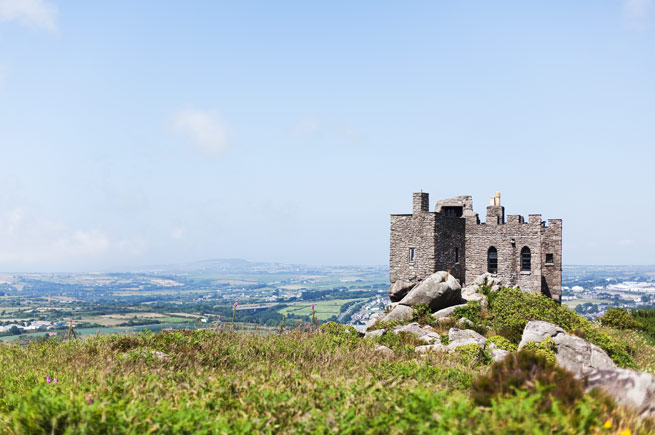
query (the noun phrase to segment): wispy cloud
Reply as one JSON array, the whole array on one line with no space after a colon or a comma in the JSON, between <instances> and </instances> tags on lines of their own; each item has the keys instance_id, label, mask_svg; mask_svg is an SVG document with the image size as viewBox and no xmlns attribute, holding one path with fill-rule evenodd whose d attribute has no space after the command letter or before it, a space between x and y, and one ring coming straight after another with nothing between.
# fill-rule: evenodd
<instances>
[{"instance_id":1,"label":"wispy cloud","mask_svg":"<svg viewBox=\"0 0 655 435\"><path fill-rule=\"evenodd\" d=\"M80 264L86 266L102 263L112 258L138 257L148 250L147 242L141 239L127 240L113 239L106 232L93 228L83 229L70 227L62 223L47 219L21 208L14 208L0 213L0 263L12 268L24 269L53 268L57 267L67 269L71 267L78 269Z\"/></svg>"},{"instance_id":2,"label":"wispy cloud","mask_svg":"<svg viewBox=\"0 0 655 435\"><path fill-rule=\"evenodd\" d=\"M630 246L634 244L634 241L630 239L623 239L625 240L621 240L617 241L617 245L620 246Z\"/></svg>"},{"instance_id":3,"label":"wispy cloud","mask_svg":"<svg viewBox=\"0 0 655 435\"><path fill-rule=\"evenodd\" d=\"M15 21L30 27L44 29L51 31L56 31L57 27L56 20L58 11L55 5L43 0L0 0L0 21Z\"/></svg>"},{"instance_id":4,"label":"wispy cloud","mask_svg":"<svg viewBox=\"0 0 655 435\"><path fill-rule=\"evenodd\" d=\"M639 27L643 26L653 7L654 0L624 0L624 9L627 20L632 25Z\"/></svg>"},{"instance_id":5,"label":"wispy cloud","mask_svg":"<svg viewBox=\"0 0 655 435\"><path fill-rule=\"evenodd\" d=\"M190 139L196 148L208 157L216 157L230 145L227 125L214 110L202 110L190 107L179 111L174 115L173 122L173 128L176 132L185 136Z\"/></svg>"}]
</instances>

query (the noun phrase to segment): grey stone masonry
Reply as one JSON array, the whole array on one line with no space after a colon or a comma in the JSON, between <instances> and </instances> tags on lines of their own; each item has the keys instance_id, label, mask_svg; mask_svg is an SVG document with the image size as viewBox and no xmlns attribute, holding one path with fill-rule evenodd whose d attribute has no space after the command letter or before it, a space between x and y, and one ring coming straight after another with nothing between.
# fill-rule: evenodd
<instances>
[{"instance_id":1,"label":"grey stone masonry","mask_svg":"<svg viewBox=\"0 0 655 435\"><path fill-rule=\"evenodd\" d=\"M429 211L429 194L424 192L413 194L413 214L391 214L390 243L390 279L392 283L400 280L416 283L438 271L449 271L464 286L485 272L490 272L508 286L517 286L523 289L542 293L561 303L562 259L562 219L553 219L543 222L540 214L530 214L527 223L521 215L505 215L505 209L500 203L500 193L496 193L487 209L486 222L482 223L473 209L471 196L463 196L437 201L434 213Z\"/></svg>"}]
</instances>

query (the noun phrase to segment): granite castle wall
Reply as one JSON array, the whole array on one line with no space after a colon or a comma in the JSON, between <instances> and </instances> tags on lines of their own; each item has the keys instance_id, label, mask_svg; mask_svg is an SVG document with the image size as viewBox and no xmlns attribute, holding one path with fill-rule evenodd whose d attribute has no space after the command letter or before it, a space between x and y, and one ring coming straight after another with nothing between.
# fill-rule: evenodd
<instances>
[{"instance_id":1,"label":"granite castle wall","mask_svg":"<svg viewBox=\"0 0 655 435\"><path fill-rule=\"evenodd\" d=\"M496 194L487 210L486 222L482 224L472 208L472 200L469 195L438 201L434 212L428 212L428 193L414 194L413 214L391 216L390 253L390 279L392 283L399 279L412 282L416 282L439 270L448 270L465 285L488 270L487 253L491 246L496 248L498 255L498 268L496 274L505 285L518 286L523 289L544 293L559 302L561 298L562 258L562 221L558 219L548 220L548 224L542 222L540 214L530 215L527 223L521 215L509 215L506 222L504 208L500 204L500 194ZM530 271L521 271L521 250L525 247L530 248ZM410 248L414 248L414 262L409 262ZM546 262L551 257L547 254L552 254L552 262Z\"/></svg>"}]
</instances>

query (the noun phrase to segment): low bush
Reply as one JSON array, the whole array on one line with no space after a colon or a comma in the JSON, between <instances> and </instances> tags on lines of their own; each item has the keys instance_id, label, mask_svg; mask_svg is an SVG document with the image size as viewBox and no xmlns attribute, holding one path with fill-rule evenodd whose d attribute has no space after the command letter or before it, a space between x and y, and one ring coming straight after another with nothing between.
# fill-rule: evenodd
<instances>
[{"instance_id":1,"label":"low bush","mask_svg":"<svg viewBox=\"0 0 655 435\"><path fill-rule=\"evenodd\" d=\"M548 337L542 341L538 343L532 342L528 342L523 348L524 350L534 352L536 355L544 357L547 361L553 364L557 364L557 359L555 354L556 346L552 338Z\"/></svg>"},{"instance_id":2,"label":"low bush","mask_svg":"<svg viewBox=\"0 0 655 435\"><path fill-rule=\"evenodd\" d=\"M638 330L643 328L643 325L630 314L627 310L619 308L609 308L603 316L598 319L602 325L619 329L633 329Z\"/></svg>"},{"instance_id":3,"label":"low bush","mask_svg":"<svg viewBox=\"0 0 655 435\"><path fill-rule=\"evenodd\" d=\"M584 385L569 372L559 367L544 356L528 350L510 354L501 361L493 363L489 374L481 376L475 380L472 386L472 396L475 402L483 406L491 406L492 400L515 394L521 390L539 394L537 409L550 408L553 398L567 406L573 406L584 394Z\"/></svg>"},{"instance_id":4,"label":"low bush","mask_svg":"<svg viewBox=\"0 0 655 435\"><path fill-rule=\"evenodd\" d=\"M632 351L626 344L615 341L607 334L600 331L598 326L585 319L567 307L558 304L550 298L537 293L524 292L519 289L503 288L497 292L492 292L495 296L489 303L489 311L491 319L491 324L494 330L514 343L520 342L524 328L529 321L538 320L549 322L559 326L569 333L573 333L581 337L605 350L615 363L621 367L634 368L635 364L631 355Z\"/></svg>"},{"instance_id":5,"label":"low bush","mask_svg":"<svg viewBox=\"0 0 655 435\"><path fill-rule=\"evenodd\" d=\"M496 292L491 292L495 295L489 302L489 310L491 317L491 325L499 334L518 344L520 342L523 331L528 322L534 320L540 320L555 324L568 331L581 328L585 320L567 307L558 304L553 300L538 293L523 292L519 289L511 288L503 288Z\"/></svg>"},{"instance_id":6,"label":"low bush","mask_svg":"<svg viewBox=\"0 0 655 435\"><path fill-rule=\"evenodd\" d=\"M481 320L481 313L482 309L481 305L479 301L469 301L466 305L458 307L454 310L454 316L458 319L463 317L469 320L475 324L480 324Z\"/></svg>"},{"instance_id":7,"label":"low bush","mask_svg":"<svg viewBox=\"0 0 655 435\"><path fill-rule=\"evenodd\" d=\"M506 338L502 336L498 335L494 335L487 339L487 345L491 344L491 343L495 344L497 348L505 350L511 352L517 351L518 346L510 341Z\"/></svg>"},{"instance_id":8,"label":"low bush","mask_svg":"<svg viewBox=\"0 0 655 435\"><path fill-rule=\"evenodd\" d=\"M413 307L413 321L418 323L422 326L428 325L433 326L438 325L439 321L432 316L432 311L427 304L422 303L417 305Z\"/></svg>"},{"instance_id":9,"label":"low bush","mask_svg":"<svg viewBox=\"0 0 655 435\"><path fill-rule=\"evenodd\" d=\"M478 345L473 343L457 347L455 353L459 356L461 361L466 365L470 366L485 365L490 363L493 361L489 354Z\"/></svg>"}]
</instances>

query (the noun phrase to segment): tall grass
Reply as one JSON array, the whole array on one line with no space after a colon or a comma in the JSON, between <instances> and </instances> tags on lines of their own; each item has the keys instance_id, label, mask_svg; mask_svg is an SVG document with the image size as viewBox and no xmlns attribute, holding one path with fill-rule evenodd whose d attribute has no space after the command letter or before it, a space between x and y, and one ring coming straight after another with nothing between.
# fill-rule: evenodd
<instances>
[{"instance_id":1,"label":"tall grass","mask_svg":"<svg viewBox=\"0 0 655 435\"><path fill-rule=\"evenodd\" d=\"M421 357L401 349L411 345L406 342L389 343L397 350L395 357L385 357L374 350L374 342L360 338L351 330L332 324L316 330L297 330L283 334L261 335L227 331L178 331L95 337L82 341L32 343L28 346L0 345L0 433L207 433L280 433L297 432L398 433L444 432L455 433L487 433L492 430L580 433L611 418L615 426L638 428L639 423L629 414L620 414L611 406L587 395L573 407L561 407L555 400L550 408L536 414L530 404L539 402L534 393L527 392L493 402L490 407L478 407L469 397L471 383L488 367L468 367L460 356L437 353ZM58 382L47 382L47 377L57 378Z\"/></svg>"}]
</instances>

